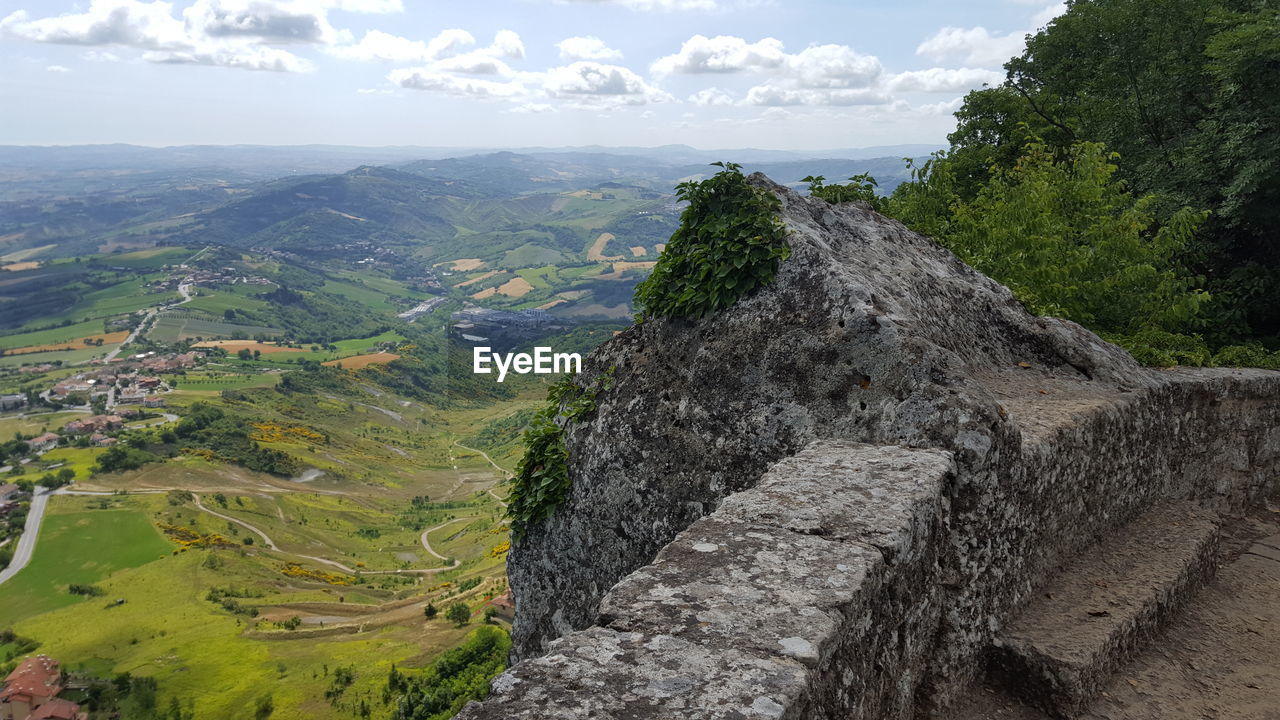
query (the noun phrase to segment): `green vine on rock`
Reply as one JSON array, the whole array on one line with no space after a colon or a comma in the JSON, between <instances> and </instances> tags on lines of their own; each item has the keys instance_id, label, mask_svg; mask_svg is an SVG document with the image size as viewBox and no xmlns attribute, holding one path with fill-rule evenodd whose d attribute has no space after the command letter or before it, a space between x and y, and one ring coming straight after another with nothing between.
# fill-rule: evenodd
<instances>
[{"instance_id":1,"label":"green vine on rock","mask_svg":"<svg viewBox=\"0 0 1280 720\"><path fill-rule=\"evenodd\" d=\"M568 423L581 421L595 411L597 394L612 387L612 367L588 389L581 388L571 376L565 376L551 386L548 392L548 404L534 415L522 438L526 450L512 479L506 512L513 539L519 541L524 537L529 528L550 516L565 499L571 486L568 468L569 453L564 439Z\"/></svg>"},{"instance_id":2,"label":"green vine on rock","mask_svg":"<svg viewBox=\"0 0 1280 720\"><path fill-rule=\"evenodd\" d=\"M681 217L681 225L672 236L650 276L637 286L634 300L641 317L695 319L731 305L739 299L773 280L780 262L790 255L785 227L777 215L781 203L774 194L750 184L737 163L712 163L723 170L703 181L682 183L676 187L678 199L689 202Z\"/></svg>"}]
</instances>

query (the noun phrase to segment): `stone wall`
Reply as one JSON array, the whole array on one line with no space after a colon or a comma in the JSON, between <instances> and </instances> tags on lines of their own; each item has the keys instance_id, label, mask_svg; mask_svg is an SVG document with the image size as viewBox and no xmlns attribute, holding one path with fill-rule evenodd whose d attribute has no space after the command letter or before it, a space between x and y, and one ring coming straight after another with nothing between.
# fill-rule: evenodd
<instances>
[{"instance_id":1,"label":"stone wall","mask_svg":"<svg viewBox=\"0 0 1280 720\"><path fill-rule=\"evenodd\" d=\"M921 718L941 708L970 680L993 634L1060 562L1127 521L1157 498L1193 498L1219 509L1238 508L1270 490L1280 476L1280 373L1242 370L1184 370L1160 373L1155 384L1119 397L1057 396L1051 384L1027 402L1024 388L1011 388L1000 406L1025 429L1008 464L968 476L952 452L821 439L772 466L754 488L730 495L715 512L690 524L648 564L627 576L603 596L594 626L552 641L545 655L520 662L494 682L491 699L463 710L463 720L530 718L816 718Z\"/></svg>"},{"instance_id":2,"label":"stone wall","mask_svg":"<svg viewBox=\"0 0 1280 720\"><path fill-rule=\"evenodd\" d=\"M792 249L773 284L699 322L649 321L623 332L590 356L578 381L587 386L610 374L593 415L567 428L572 488L566 502L511 549L508 570L518 609L513 634L517 664L495 682L493 699L464 711L463 718L583 717L604 718L909 718L943 709L973 675L995 632L1065 558L1105 536L1158 498L1193 498L1217 509L1239 508L1273 487L1280 462L1280 372L1228 370L1151 371L1074 323L1030 316L1007 290L929 240L867 209L801 197L758 176L753 181L779 195Z\"/></svg>"}]
</instances>

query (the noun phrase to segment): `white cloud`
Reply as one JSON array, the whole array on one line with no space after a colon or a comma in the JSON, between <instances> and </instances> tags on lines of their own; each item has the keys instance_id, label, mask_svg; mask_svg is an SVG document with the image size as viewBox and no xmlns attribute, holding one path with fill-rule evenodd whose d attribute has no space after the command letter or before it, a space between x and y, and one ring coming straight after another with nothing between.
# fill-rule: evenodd
<instances>
[{"instance_id":1,"label":"white cloud","mask_svg":"<svg viewBox=\"0 0 1280 720\"><path fill-rule=\"evenodd\" d=\"M427 42L412 40L376 30L368 31L360 41L355 45L332 48L330 52L335 55L350 59L369 61L398 62L418 62L431 61L455 53L461 48L475 44L475 38L465 30L457 29L446 29Z\"/></svg>"},{"instance_id":2,"label":"white cloud","mask_svg":"<svg viewBox=\"0 0 1280 720\"><path fill-rule=\"evenodd\" d=\"M402 0L330 0L322 3L326 6L338 10L356 13L373 14L381 14L403 12L404 8Z\"/></svg>"},{"instance_id":3,"label":"white cloud","mask_svg":"<svg viewBox=\"0 0 1280 720\"><path fill-rule=\"evenodd\" d=\"M622 53L607 46L603 40L593 36L575 36L563 40L556 44L559 51L561 60L567 61L588 60L616 60L622 58Z\"/></svg>"},{"instance_id":4,"label":"white cloud","mask_svg":"<svg viewBox=\"0 0 1280 720\"><path fill-rule=\"evenodd\" d=\"M165 64L182 64L216 66L257 71L292 72L305 72L314 69L310 63L285 50L258 46L221 49L202 49L187 51L149 51L143 54L143 59L149 62Z\"/></svg>"},{"instance_id":5,"label":"white cloud","mask_svg":"<svg viewBox=\"0 0 1280 720\"><path fill-rule=\"evenodd\" d=\"M765 38L753 43L734 36L709 37L696 35L683 43L679 52L656 60L652 69L656 75L748 72L769 77L769 81L752 88L743 102L750 105L779 106L802 105L842 105L871 104L886 101L886 93L877 88L884 70L876 56L859 53L847 46L832 44L811 46L795 54L786 53L782 43L774 38ZM689 101L699 105L726 105L728 95L713 88L694 94Z\"/></svg>"},{"instance_id":6,"label":"white cloud","mask_svg":"<svg viewBox=\"0 0 1280 720\"><path fill-rule=\"evenodd\" d=\"M845 88L870 86L882 73L882 66L876 57L858 53L847 46L830 44L810 47L795 55L787 57L788 68L801 88Z\"/></svg>"},{"instance_id":7,"label":"white cloud","mask_svg":"<svg viewBox=\"0 0 1280 720\"><path fill-rule=\"evenodd\" d=\"M783 66L787 58L781 41L773 38L765 38L755 43L748 43L742 38L731 36L718 36L711 38L698 34L684 42L678 53L657 59L652 66L652 71L660 75L680 73L692 74L709 73L730 73L750 70L771 69Z\"/></svg>"},{"instance_id":8,"label":"white cloud","mask_svg":"<svg viewBox=\"0 0 1280 720\"><path fill-rule=\"evenodd\" d=\"M548 96L561 99L567 99L580 104L617 104L640 105L652 102L662 102L672 99L670 95L650 85L636 73L625 67L588 61L578 61L565 66L550 69L544 74L542 88Z\"/></svg>"},{"instance_id":9,"label":"white cloud","mask_svg":"<svg viewBox=\"0 0 1280 720\"><path fill-rule=\"evenodd\" d=\"M735 104L734 97L727 92L715 87L701 90L688 97L688 101L693 104L706 107L717 106L729 106Z\"/></svg>"},{"instance_id":10,"label":"white cloud","mask_svg":"<svg viewBox=\"0 0 1280 720\"><path fill-rule=\"evenodd\" d=\"M400 0L197 0L176 18L173 2L130 0L90 0L87 10L36 19L20 9L0 21L0 34L36 42L96 46L126 47L145 51L142 56L143 61L167 64L195 64L254 70L297 72L312 69L312 64L290 52L269 45L286 44L330 44L342 40L346 32L335 29L326 19L329 8L361 12L387 12L403 9ZM91 51L88 60L116 60L112 53Z\"/></svg>"},{"instance_id":11,"label":"white cloud","mask_svg":"<svg viewBox=\"0 0 1280 720\"><path fill-rule=\"evenodd\" d=\"M765 84L748 89L745 104L770 107L779 107L809 105L820 106L844 106L885 104L892 99L878 88L832 89L799 88L773 84Z\"/></svg>"},{"instance_id":12,"label":"white cloud","mask_svg":"<svg viewBox=\"0 0 1280 720\"><path fill-rule=\"evenodd\" d=\"M510 76L514 74L512 70L506 63L484 51L474 51L469 53L449 57L432 64L432 69L439 72L459 73L473 75L495 75Z\"/></svg>"},{"instance_id":13,"label":"white cloud","mask_svg":"<svg viewBox=\"0 0 1280 720\"><path fill-rule=\"evenodd\" d=\"M716 0L557 0L558 4L574 4L609 5L624 7L639 11L662 11L715 10L718 6Z\"/></svg>"},{"instance_id":14,"label":"white cloud","mask_svg":"<svg viewBox=\"0 0 1280 720\"><path fill-rule=\"evenodd\" d=\"M525 48L518 34L509 30L500 30L490 46L459 55L463 48L475 45L477 41L472 34L464 30L455 28L443 30L428 41L414 40L377 30L367 31L358 43L333 47L327 52L337 57L351 60L408 63L430 63L453 57L470 57L470 60L458 60L459 65L468 63L477 67L487 58L491 69L506 65L494 58L520 59L524 57Z\"/></svg>"},{"instance_id":15,"label":"white cloud","mask_svg":"<svg viewBox=\"0 0 1280 720\"><path fill-rule=\"evenodd\" d=\"M388 95L393 93L393 90L382 88L358 88L355 93L362 95Z\"/></svg>"},{"instance_id":16,"label":"white cloud","mask_svg":"<svg viewBox=\"0 0 1280 720\"><path fill-rule=\"evenodd\" d=\"M0 21L0 32L6 35L36 42L94 46L119 45L158 50L188 47L190 42L183 23L173 16L171 2L140 2L136 0L91 0L88 9L81 13L69 13L47 18L31 19L25 10L15 11Z\"/></svg>"},{"instance_id":17,"label":"white cloud","mask_svg":"<svg viewBox=\"0 0 1280 720\"><path fill-rule=\"evenodd\" d=\"M85 60L96 62L115 62L120 60L120 57L113 53L107 51L95 50L91 49L84 52L82 56Z\"/></svg>"},{"instance_id":18,"label":"white cloud","mask_svg":"<svg viewBox=\"0 0 1280 720\"><path fill-rule=\"evenodd\" d=\"M485 51L492 54L510 59L523 59L525 55L525 48L519 36L516 32L504 29L497 32L493 42Z\"/></svg>"},{"instance_id":19,"label":"white cloud","mask_svg":"<svg viewBox=\"0 0 1280 720\"><path fill-rule=\"evenodd\" d=\"M489 99L509 99L522 97L527 94L527 90L523 84L517 81L508 81L504 82L471 77L462 77L434 70L430 68L405 68L391 71L387 76L390 81L403 88L437 92L451 95Z\"/></svg>"},{"instance_id":20,"label":"white cloud","mask_svg":"<svg viewBox=\"0 0 1280 720\"><path fill-rule=\"evenodd\" d=\"M990 70L969 68L948 69L944 68L931 68L931 69L903 72L891 77L887 84L893 90L907 92L955 92L978 88L985 84L994 85L999 83L1005 78L1002 73Z\"/></svg>"},{"instance_id":21,"label":"white cloud","mask_svg":"<svg viewBox=\"0 0 1280 720\"><path fill-rule=\"evenodd\" d=\"M339 33L328 21L324 7L304 2L268 2L261 0L199 0L182 12L188 32L211 38L237 38L276 43L332 44L338 40Z\"/></svg>"},{"instance_id":22,"label":"white cloud","mask_svg":"<svg viewBox=\"0 0 1280 720\"><path fill-rule=\"evenodd\" d=\"M508 112L519 114L538 114L552 112L556 111L553 105L543 103L524 103L510 109Z\"/></svg>"},{"instance_id":23,"label":"white cloud","mask_svg":"<svg viewBox=\"0 0 1280 720\"><path fill-rule=\"evenodd\" d=\"M961 96L948 101L922 105L917 109L921 114L928 115L951 115L963 105L964 98Z\"/></svg>"},{"instance_id":24,"label":"white cloud","mask_svg":"<svg viewBox=\"0 0 1280 720\"><path fill-rule=\"evenodd\" d=\"M999 66L1022 51L1025 42L1023 33L1012 33L1005 35L994 35L985 28L980 26L967 29L952 27L942 28L919 45L915 54L938 61L958 60L966 64L991 67Z\"/></svg>"},{"instance_id":25,"label":"white cloud","mask_svg":"<svg viewBox=\"0 0 1280 720\"><path fill-rule=\"evenodd\" d=\"M64 66L58 65L50 65L46 67L46 71L50 72L59 73L66 73L70 72L70 69Z\"/></svg>"},{"instance_id":26,"label":"white cloud","mask_svg":"<svg viewBox=\"0 0 1280 720\"><path fill-rule=\"evenodd\" d=\"M1060 3L1055 3L1041 9L1030 21L1030 27L1005 34L994 33L981 26L969 28L945 27L934 33L917 47L916 54L938 61L957 60L968 65L991 67L1000 67L1011 58L1020 55L1025 47L1025 36L1034 33L1064 11L1066 6Z\"/></svg>"}]
</instances>

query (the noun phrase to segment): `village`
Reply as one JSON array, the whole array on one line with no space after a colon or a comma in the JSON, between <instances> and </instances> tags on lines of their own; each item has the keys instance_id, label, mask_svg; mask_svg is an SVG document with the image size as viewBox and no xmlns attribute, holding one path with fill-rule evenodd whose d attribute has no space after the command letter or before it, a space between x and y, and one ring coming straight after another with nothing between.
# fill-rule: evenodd
<instances>
[{"instance_id":1,"label":"village","mask_svg":"<svg viewBox=\"0 0 1280 720\"><path fill-rule=\"evenodd\" d=\"M5 678L4 685L0 689L0 720L87 720L89 714L82 711L79 704L59 696L74 688L77 683L64 673L58 661L45 655L35 655L25 659Z\"/></svg>"},{"instance_id":2,"label":"village","mask_svg":"<svg viewBox=\"0 0 1280 720\"><path fill-rule=\"evenodd\" d=\"M12 472L18 467L30 463L44 453L60 446L109 447L119 442L117 436L127 423L143 419L166 405L164 394L173 390L176 382L163 377L193 368L205 358L200 350L180 353L140 353L130 357L97 362L95 367L59 381L46 390L31 395L15 394L0 396L0 412L24 412L33 416L42 410L81 410L91 414L66 421L61 427L30 438L19 438L26 446L25 457L16 458L21 452L10 451L9 464L0 468L0 472Z\"/></svg>"}]
</instances>

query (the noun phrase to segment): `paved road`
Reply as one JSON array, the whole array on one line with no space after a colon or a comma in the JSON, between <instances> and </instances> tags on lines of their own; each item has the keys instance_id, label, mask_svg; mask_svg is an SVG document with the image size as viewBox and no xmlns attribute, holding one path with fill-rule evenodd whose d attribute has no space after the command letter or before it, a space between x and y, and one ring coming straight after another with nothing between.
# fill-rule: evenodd
<instances>
[{"instance_id":1,"label":"paved road","mask_svg":"<svg viewBox=\"0 0 1280 720\"><path fill-rule=\"evenodd\" d=\"M109 362L117 357L124 347L134 342L142 331L146 328L159 312L179 306L188 302L194 298L191 292L191 285L187 283L180 283L178 289L183 299L177 302L150 309L145 317L123 342L104 357L104 362Z\"/></svg>"},{"instance_id":2,"label":"paved road","mask_svg":"<svg viewBox=\"0 0 1280 720\"><path fill-rule=\"evenodd\" d=\"M56 493L37 488L31 503L30 510L25 523L24 531L19 538L14 554L9 566L0 573L0 584L4 583L10 579L29 564L33 554L46 507L50 496Z\"/></svg>"}]
</instances>

